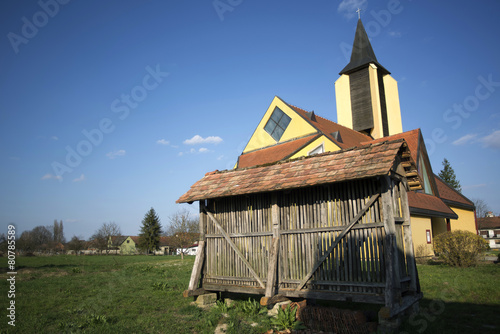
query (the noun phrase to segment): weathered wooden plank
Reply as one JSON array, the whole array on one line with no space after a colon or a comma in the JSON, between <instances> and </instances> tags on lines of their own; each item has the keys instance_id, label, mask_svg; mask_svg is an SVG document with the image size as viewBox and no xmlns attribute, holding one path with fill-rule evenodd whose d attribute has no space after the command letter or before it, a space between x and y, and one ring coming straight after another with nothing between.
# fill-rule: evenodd
<instances>
[{"instance_id":1,"label":"weathered wooden plank","mask_svg":"<svg viewBox=\"0 0 500 334\"><path fill-rule=\"evenodd\" d=\"M279 254L279 237L272 239L272 245L268 267L268 273L266 287L265 297L271 297L275 295L276 288L277 271L278 265L277 265Z\"/></svg>"},{"instance_id":2,"label":"weathered wooden plank","mask_svg":"<svg viewBox=\"0 0 500 334\"><path fill-rule=\"evenodd\" d=\"M215 225L224 236L227 242L230 246L235 252L236 254L240 259L247 267L250 272L254 277L262 288L266 288L264 284L260 278L251 265L234 243L215 217L210 211L206 211L207 214Z\"/></svg>"},{"instance_id":3,"label":"weathered wooden plank","mask_svg":"<svg viewBox=\"0 0 500 334\"><path fill-rule=\"evenodd\" d=\"M198 287L198 283L201 276L202 270L203 265L205 257L205 242L206 241L203 240L199 241L199 242L195 260L190 280L188 287L188 290L194 290Z\"/></svg>"},{"instance_id":4,"label":"weathered wooden plank","mask_svg":"<svg viewBox=\"0 0 500 334\"><path fill-rule=\"evenodd\" d=\"M304 285L311 277L325 259L337 245L340 241L351 229L354 224L356 224L361 217L372 204L376 201L380 194L376 194L372 196L372 197L365 206L349 223L336 239L326 252L308 273L301 282L296 290L300 290Z\"/></svg>"}]
</instances>

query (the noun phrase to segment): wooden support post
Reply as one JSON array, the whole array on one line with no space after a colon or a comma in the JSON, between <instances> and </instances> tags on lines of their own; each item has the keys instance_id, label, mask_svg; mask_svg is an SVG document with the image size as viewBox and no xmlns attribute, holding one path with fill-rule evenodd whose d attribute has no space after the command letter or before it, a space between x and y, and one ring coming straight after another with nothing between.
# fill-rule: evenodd
<instances>
[{"instance_id":1,"label":"wooden support post","mask_svg":"<svg viewBox=\"0 0 500 334\"><path fill-rule=\"evenodd\" d=\"M403 225L405 248L408 271L411 280L410 283L410 291L417 293L418 288L417 279L418 279L416 265L413 242L412 241L412 236L409 205L407 193L406 184L401 183L401 198L402 212L404 220L404 225Z\"/></svg>"},{"instance_id":2,"label":"wooden support post","mask_svg":"<svg viewBox=\"0 0 500 334\"><path fill-rule=\"evenodd\" d=\"M278 196L275 192L272 196L272 230L273 234L272 245L268 265L268 274L267 278L266 287L265 297L269 298L275 295L276 287L276 282L278 275L278 269L279 247L279 233L280 215L278 201Z\"/></svg>"},{"instance_id":3,"label":"wooden support post","mask_svg":"<svg viewBox=\"0 0 500 334\"><path fill-rule=\"evenodd\" d=\"M192 272L191 277L188 288L191 291L197 289L199 280L202 274L202 270L205 258L205 247L206 239L205 241L206 221L205 206L204 201L200 201L200 206L199 229L200 234L199 241L195 261Z\"/></svg>"},{"instance_id":4,"label":"wooden support post","mask_svg":"<svg viewBox=\"0 0 500 334\"><path fill-rule=\"evenodd\" d=\"M386 234L384 251L385 253L386 279L385 304L392 311L401 299L401 291L400 272L398 254L396 236L396 230L394 214L393 186L393 182L389 176L385 176L381 179L382 193L382 209L384 226Z\"/></svg>"},{"instance_id":5,"label":"wooden support post","mask_svg":"<svg viewBox=\"0 0 500 334\"><path fill-rule=\"evenodd\" d=\"M254 269L245 257L231 239L229 235L227 233L222 227L214 215L209 211L205 209L205 211L214 224L221 233L230 246L235 252L236 254L249 270L250 272L254 277L262 288L264 289L266 288L264 284Z\"/></svg>"},{"instance_id":6,"label":"wooden support post","mask_svg":"<svg viewBox=\"0 0 500 334\"><path fill-rule=\"evenodd\" d=\"M366 212L377 199L379 196L379 194L374 194L371 198L353 219L352 218L344 229L336 238L332 245L327 249L325 253L308 273L301 281L296 289L297 292L303 288L303 287L330 254L337 246L338 244Z\"/></svg>"}]
</instances>

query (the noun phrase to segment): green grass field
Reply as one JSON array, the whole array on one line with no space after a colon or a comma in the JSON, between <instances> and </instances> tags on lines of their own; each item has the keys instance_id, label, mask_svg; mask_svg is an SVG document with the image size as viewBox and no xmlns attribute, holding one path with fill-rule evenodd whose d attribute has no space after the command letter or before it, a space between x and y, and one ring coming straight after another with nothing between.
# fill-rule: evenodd
<instances>
[{"instance_id":1,"label":"green grass field","mask_svg":"<svg viewBox=\"0 0 500 334\"><path fill-rule=\"evenodd\" d=\"M174 256L54 256L50 257L17 257L17 272L15 289L16 327L8 325L7 309L8 305L7 258L0 258L0 306L1 310L0 333L212 333L225 312L229 314L225 321L229 324L228 333L262 333L271 326L268 318L248 310L251 303L241 300L227 310L221 307L203 311L191 304L193 298L182 298L182 291L186 289L195 257L186 257L184 261ZM418 269L424 297L419 314L405 321L401 329L408 333L498 333L500 329L498 310L500 303L500 266L493 264L483 264L474 268L459 269L438 265L419 265ZM338 303L337 307L354 307L354 304ZM379 306L362 305L361 308L372 308L377 310ZM255 327L249 326L253 322L258 323Z\"/></svg>"}]
</instances>

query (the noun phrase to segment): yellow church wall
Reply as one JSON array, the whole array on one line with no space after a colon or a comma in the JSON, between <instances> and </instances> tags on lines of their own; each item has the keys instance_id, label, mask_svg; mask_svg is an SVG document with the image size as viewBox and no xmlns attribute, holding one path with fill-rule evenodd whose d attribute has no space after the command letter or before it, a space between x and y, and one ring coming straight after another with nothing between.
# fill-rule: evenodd
<instances>
[{"instance_id":1,"label":"yellow church wall","mask_svg":"<svg viewBox=\"0 0 500 334\"><path fill-rule=\"evenodd\" d=\"M324 152L332 152L340 150L340 148L329 139L325 136L321 136L308 145L304 147L290 158L293 158L291 159L310 155L309 154L309 152L315 149L322 144L324 148Z\"/></svg>"},{"instance_id":2,"label":"yellow church wall","mask_svg":"<svg viewBox=\"0 0 500 334\"><path fill-rule=\"evenodd\" d=\"M389 135L399 134L403 132L402 125L401 114L397 81L389 75L384 75L383 79L385 94L387 114L388 115Z\"/></svg>"},{"instance_id":3,"label":"yellow church wall","mask_svg":"<svg viewBox=\"0 0 500 334\"><path fill-rule=\"evenodd\" d=\"M277 142L263 129L276 107L280 109L291 118L291 121L283 134L279 142L284 142L293 139L316 133L318 131L313 127L298 114L286 105L282 100L275 96L270 106L264 115L243 151L245 153L265 147L277 144Z\"/></svg>"},{"instance_id":4,"label":"yellow church wall","mask_svg":"<svg viewBox=\"0 0 500 334\"><path fill-rule=\"evenodd\" d=\"M477 234L475 219L474 211L462 209L451 206L449 207L457 214L459 218L455 220L456 219L450 219L451 231L458 230L462 230L469 231L475 234Z\"/></svg>"},{"instance_id":5,"label":"yellow church wall","mask_svg":"<svg viewBox=\"0 0 500 334\"><path fill-rule=\"evenodd\" d=\"M411 216L411 226L413 243L414 247L414 251L416 252L416 256L425 256L434 254L433 250L432 241L432 223L431 218L425 217ZM427 243L427 230L431 231L431 244ZM423 250L423 254L418 254L420 253L419 248Z\"/></svg>"},{"instance_id":6,"label":"yellow church wall","mask_svg":"<svg viewBox=\"0 0 500 334\"><path fill-rule=\"evenodd\" d=\"M431 222L432 220L432 225L433 231L432 229L433 238L439 234L447 232L447 226L446 219L444 218L432 217Z\"/></svg>"},{"instance_id":7,"label":"yellow church wall","mask_svg":"<svg viewBox=\"0 0 500 334\"><path fill-rule=\"evenodd\" d=\"M373 117L374 127L371 132L371 136L375 139L384 137L383 133L383 129L381 115L382 115L381 110L381 106L379 90L377 69L376 65L371 63L369 67L369 72L370 88Z\"/></svg>"},{"instance_id":8,"label":"yellow church wall","mask_svg":"<svg viewBox=\"0 0 500 334\"><path fill-rule=\"evenodd\" d=\"M337 123L351 129L353 128L352 119L351 107L350 90L350 81L348 75L343 74L335 83L336 109L337 107Z\"/></svg>"}]
</instances>

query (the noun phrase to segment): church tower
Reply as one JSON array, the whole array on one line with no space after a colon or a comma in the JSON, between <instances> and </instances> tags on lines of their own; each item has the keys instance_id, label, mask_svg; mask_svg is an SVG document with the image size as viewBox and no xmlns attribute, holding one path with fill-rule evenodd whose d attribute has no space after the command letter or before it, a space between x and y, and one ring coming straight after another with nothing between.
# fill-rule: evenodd
<instances>
[{"instance_id":1,"label":"church tower","mask_svg":"<svg viewBox=\"0 0 500 334\"><path fill-rule=\"evenodd\" d=\"M402 125L397 82L390 75L389 71L379 64L360 18L357 25L350 61L340 73L340 77L335 83L337 114L337 123L370 136L375 139L396 134L402 133Z\"/></svg>"}]
</instances>

